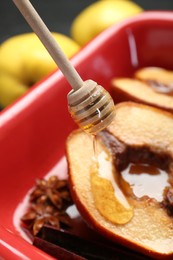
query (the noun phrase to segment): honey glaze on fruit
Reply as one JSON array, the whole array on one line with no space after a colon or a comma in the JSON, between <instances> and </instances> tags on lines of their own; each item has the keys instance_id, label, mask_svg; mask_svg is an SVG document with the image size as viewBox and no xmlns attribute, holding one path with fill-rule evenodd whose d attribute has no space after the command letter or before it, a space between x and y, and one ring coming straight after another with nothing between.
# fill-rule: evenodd
<instances>
[{"instance_id":1,"label":"honey glaze on fruit","mask_svg":"<svg viewBox=\"0 0 173 260\"><path fill-rule=\"evenodd\" d=\"M127 199L120 188L118 184L118 180L111 163L110 156L106 151L98 151L97 146L97 139L94 135L93 142L94 154L93 163L91 168L90 175L91 188L93 196L95 206L98 210L100 214L108 220L115 224L124 224L130 221L133 216L133 207L129 203Z\"/></svg>"},{"instance_id":2,"label":"honey glaze on fruit","mask_svg":"<svg viewBox=\"0 0 173 260\"><path fill-rule=\"evenodd\" d=\"M137 78L145 82L156 92L168 95L173 96L173 71L170 71L162 68L156 67L147 67L137 71L135 75L136 75Z\"/></svg>"},{"instance_id":3,"label":"honey glaze on fruit","mask_svg":"<svg viewBox=\"0 0 173 260\"><path fill-rule=\"evenodd\" d=\"M122 142L105 130L100 133L99 135L106 146L110 152L112 159L112 164L116 171L112 171L112 175L116 175L116 181L119 188L130 205L135 208L141 202L151 203L163 208L167 213L168 215L173 216L173 177L172 158L168 153L160 152L155 152L150 149L146 146L139 146L139 147L127 145L127 144Z\"/></svg>"},{"instance_id":4,"label":"honey glaze on fruit","mask_svg":"<svg viewBox=\"0 0 173 260\"><path fill-rule=\"evenodd\" d=\"M172 96L173 96L173 83L169 85L166 85L160 82L151 80L148 80L145 82L149 84L151 88L153 88L154 91L165 94Z\"/></svg>"},{"instance_id":5,"label":"honey glaze on fruit","mask_svg":"<svg viewBox=\"0 0 173 260\"><path fill-rule=\"evenodd\" d=\"M164 195L164 191L166 187L171 187L169 180L169 176L167 171L155 166L145 163L129 163L127 167L121 171L112 164L111 154L104 149L100 151L97 145L97 136L93 135L93 148L94 152L93 165L91 168L90 174L91 188L95 205L100 214L106 218L109 221L115 224L125 224L129 222L132 218L134 213L133 207L134 201L143 200L153 199L159 203L162 203L165 199ZM139 150L137 154L140 154Z\"/></svg>"},{"instance_id":6,"label":"honey glaze on fruit","mask_svg":"<svg viewBox=\"0 0 173 260\"><path fill-rule=\"evenodd\" d=\"M141 198L145 196L156 199L160 203L163 199L163 192L165 188L166 187L171 185L168 182L168 176L167 172L161 169L151 166L147 164L134 164L130 163L126 169L121 172L121 176L130 187L133 193L137 198Z\"/></svg>"}]
</instances>

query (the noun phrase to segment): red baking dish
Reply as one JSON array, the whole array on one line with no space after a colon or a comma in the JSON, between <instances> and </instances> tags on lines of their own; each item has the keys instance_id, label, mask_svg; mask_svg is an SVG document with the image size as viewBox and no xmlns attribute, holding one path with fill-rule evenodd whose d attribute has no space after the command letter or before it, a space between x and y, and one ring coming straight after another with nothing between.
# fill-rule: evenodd
<instances>
[{"instance_id":1,"label":"red baking dish","mask_svg":"<svg viewBox=\"0 0 173 260\"><path fill-rule=\"evenodd\" d=\"M20 220L20 210L16 211L28 191L34 186L36 178L42 177L48 174L52 169L56 171L63 177L67 170L64 158L65 150L65 142L68 135L76 126L68 113L67 102L66 97L71 88L66 81L60 71L57 71L35 86L24 96L12 105L2 111L0 118L0 203L1 207L0 212L0 259L51 259L53 258L35 247L24 239L17 226ZM173 12L156 12L145 12L119 24L111 27L102 33L81 50L77 55L73 57L72 62L83 79L92 79L104 87L109 90L111 78L118 76L129 76L137 69L144 66L161 66L169 69L173 69Z\"/></svg>"}]
</instances>

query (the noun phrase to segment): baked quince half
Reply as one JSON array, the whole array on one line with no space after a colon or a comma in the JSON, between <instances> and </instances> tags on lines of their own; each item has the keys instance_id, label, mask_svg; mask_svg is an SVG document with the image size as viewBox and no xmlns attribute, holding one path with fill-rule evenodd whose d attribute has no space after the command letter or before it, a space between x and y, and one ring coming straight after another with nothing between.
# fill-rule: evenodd
<instances>
[{"instance_id":1,"label":"baked quince half","mask_svg":"<svg viewBox=\"0 0 173 260\"><path fill-rule=\"evenodd\" d=\"M156 67L147 67L136 71L134 78L116 78L112 80L111 94L116 102L128 101L132 101L150 105L156 107L172 112L173 112L173 72L162 68Z\"/></svg>"},{"instance_id":2,"label":"baked quince half","mask_svg":"<svg viewBox=\"0 0 173 260\"><path fill-rule=\"evenodd\" d=\"M69 136L67 140L66 148L69 171L69 180L72 197L81 215L88 224L99 233L111 240L122 244L128 247L153 257L173 257L173 178L173 114L153 107L131 102L123 102L115 106L115 117L112 123L104 130L99 133L96 138L96 150L93 149L93 137L79 129L72 132Z\"/></svg>"}]
</instances>

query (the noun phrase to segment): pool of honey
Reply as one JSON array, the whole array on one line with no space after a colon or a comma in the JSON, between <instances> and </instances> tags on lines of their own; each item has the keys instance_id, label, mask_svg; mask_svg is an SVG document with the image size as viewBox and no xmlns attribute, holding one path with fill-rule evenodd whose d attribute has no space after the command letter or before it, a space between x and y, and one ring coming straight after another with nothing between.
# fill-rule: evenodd
<instances>
[{"instance_id":1,"label":"pool of honey","mask_svg":"<svg viewBox=\"0 0 173 260\"><path fill-rule=\"evenodd\" d=\"M167 172L163 170L147 164L136 164L130 163L126 169L121 172L121 175L124 181L129 185L132 190L134 195L138 198L142 198L143 196L147 196L154 199L160 203L163 199L163 191L166 186L170 186L169 182L168 181L168 174Z\"/></svg>"}]
</instances>

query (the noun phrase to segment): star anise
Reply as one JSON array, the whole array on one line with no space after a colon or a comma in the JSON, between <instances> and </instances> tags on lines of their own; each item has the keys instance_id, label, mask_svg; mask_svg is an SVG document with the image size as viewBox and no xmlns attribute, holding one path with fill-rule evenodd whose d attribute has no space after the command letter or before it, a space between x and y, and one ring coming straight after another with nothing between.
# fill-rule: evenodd
<instances>
[{"instance_id":1,"label":"star anise","mask_svg":"<svg viewBox=\"0 0 173 260\"><path fill-rule=\"evenodd\" d=\"M25 223L26 226L35 236L37 233L44 224L48 224L58 228L65 227L69 227L71 224L70 218L65 211L68 206L72 204L72 200L70 194L68 186L68 182L65 180L60 180L55 176L51 176L48 180L40 179L36 180L36 186L30 195L30 206L28 212L24 214L21 220Z\"/></svg>"}]
</instances>

